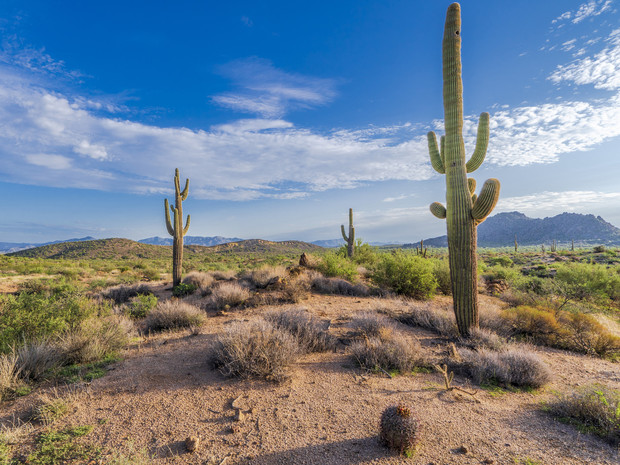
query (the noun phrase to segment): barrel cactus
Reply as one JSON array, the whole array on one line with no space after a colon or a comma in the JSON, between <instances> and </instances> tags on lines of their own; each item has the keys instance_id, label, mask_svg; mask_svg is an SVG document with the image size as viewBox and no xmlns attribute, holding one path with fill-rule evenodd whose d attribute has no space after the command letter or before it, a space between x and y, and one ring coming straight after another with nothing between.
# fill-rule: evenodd
<instances>
[{"instance_id":1,"label":"barrel cactus","mask_svg":"<svg viewBox=\"0 0 620 465\"><path fill-rule=\"evenodd\" d=\"M438 149L436 134L432 131L428 133L428 142L431 164L436 171L446 176L446 207L437 201L430 205L430 210L436 217L447 220L447 227L450 273L455 316L460 334L465 336L479 324L477 286L477 226L486 219L496 205L499 196L500 184L497 179L490 179L485 182L479 195L475 195L476 181L466 176L480 167L486 155L489 137L489 113L480 114L475 151L469 160L466 162L463 134L463 107L461 67L461 28L460 5L454 2L448 9L446 18L443 41L443 87L445 135L441 137Z\"/></svg>"},{"instance_id":2,"label":"barrel cactus","mask_svg":"<svg viewBox=\"0 0 620 465\"><path fill-rule=\"evenodd\" d=\"M168 199L165 199L165 219L168 232L173 238L173 288L181 284L183 252L183 236L187 233L190 223L190 215L187 215L186 227L183 227L183 220L182 201L186 200L188 195L189 179L187 179L183 190L180 189L180 182L178 167L175 171L174 183L175 183L175 206L169 206ZM170 211L173 211L173 220L171 222Z\"/></svg>"},{"instance_id":3,"label":"barrel cactus","mask_svg":"<svg viewBox=\"0 0 620 465\"><path fill-rule=\"evenodd\" d=\"M391 449L410 457L416 452L420 441L420 422L414 414L412 407L404 404L400 404L387 407L382 414L380 424L380 438L382 442Z\"/></svg>"}]
</instances>

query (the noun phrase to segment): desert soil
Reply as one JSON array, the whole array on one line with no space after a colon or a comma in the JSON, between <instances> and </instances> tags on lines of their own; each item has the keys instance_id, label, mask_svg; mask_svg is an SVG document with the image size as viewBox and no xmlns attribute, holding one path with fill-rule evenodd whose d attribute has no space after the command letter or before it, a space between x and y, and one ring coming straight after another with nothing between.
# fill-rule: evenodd
<instances>
[{"instance_id":1,"label":"desert soil","mask_svg":"<svg viewBox=\"0 0 620 465\"><path fill-rule=\"evenodd\" d=\"M268 306L211 316L199 335L181 332L158 335L128 349L120 362L115 363L108 374L78 391L72 412L54 426L96 425L85 439L102 448L105 454L141 449L147 450L155 464L332 464L336 465L387 464L552 464L620 464L618 450L596 437L579 433L574 427L556 421L540 408L543 403L554 398L554 393L595 381L620 389L620 371L617 363L547 348L535 349L554 371L554 382L537 392L497 392L483 390L457 375L453 384L477 391L475 398L443 389L443 377L435 372L392 377L365 372L356 367L343 344L334 352L306 355L291 367L289 379L279 385L264 381L228 379L209 366L208 359L209 348L218 333L234 320L252 319L273 308ZM386 407L401 402L410 403L423 424L423 442L413 458L399 456L383 447L378 440L380 414ZM299 305L332 322L330 331L343 336L349 331L347 324L357 312L387 307L386 301L369 298L314 295ZM440 360L446 353L446 340L428 331L399 324L399 329L420 341L427 356ZM42 387L36 392L0 407L1 422L14 421L27 411L40 393L50 388ZM200 439L196 452L187 452L185 438L196 436ZM497 299L482 296L482 305L502 305ZM433 300L429 305L450 305L446 298ZM100 463L110 460L107 454Z\"/></svg>"}]
</instances>

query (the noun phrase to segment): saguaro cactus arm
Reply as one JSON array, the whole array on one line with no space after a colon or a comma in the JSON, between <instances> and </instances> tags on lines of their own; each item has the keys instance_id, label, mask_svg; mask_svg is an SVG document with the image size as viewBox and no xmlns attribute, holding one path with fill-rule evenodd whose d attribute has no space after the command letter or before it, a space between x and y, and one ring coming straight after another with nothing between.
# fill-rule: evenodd
<instances>
[{"instance_id":1,"label":"saguaro cactus arm","mask_svg":"<svg viewBox=\"0 0 620 465\"><path fill-rule=\"evenodd\" d=\"M188 213L187 218L186 225L183 229L183 235L186 235L190 225L190 216Z\"/></svg>"},{"instance_id":2,"label":"saguaro cactus arm","mask_svg":"<svg viewBox=\"0 0 620 465\"><path fill-rule=\"evenodd\" d=\"M479 168L483 162L485 158L488 146L489 136L489 113L484 112L480 115L478 127L476 146L472 156L466 165L466 170L469 174Z\"/></svg>"},{"instance_id":3,"label":"saguaro cactus arm","mask_svg":"<svg viewBox=\"0 0 620 465\"><path fill-rule=\"evenodd\" d=\"M441 174L445 174L445 169L442 155L439 150L437 146L437 141L435 133L431 130L427 135L429 152L430 156L431 163L433 167L437 172ZM442 147L443 149L443 142Z\"/></svg>"},{"instance_id":4,"label":"saguaro cactus arm","mask_svg":"<svg viewBox=\"0 0 620 465\"><path fill-rule=\"evenodd\" d=\"M170 235L174 236L174 229L172 225L170 215L169 204L168 199L165 199L165 218L167 230Z\"/></svg>"},{"instance_id":5,"label":"saguaro cactus arm","mask_svg":"<svg viewBox=\"0 0 620 465\"><path fill-rule=\"evenodd\" d=\"M430 210L433 215L440 219L446 219L446 209L441 203L437 202L433 202L430 206Z\"/></svg>"},{"instance_id":6,"label":"saguaro cactus arm","mask_svg":"<svg viewBox=\"0 0 620 465\"><path fill-rule=\"evenodd\" d=\"M472 218L476 220L480 223L490 214L498 201L500 189L500 184L498 180L490 177L485 183L481 191L472 208Z\"/></svg>"},{"instance_id":7,"label":"saguaro cactus arm","mask_svg":"<svg viewBox=\"0 0 620 465\"><path fill-rule=\"evenodd\" d=\"M341 231L343 239L347 242L349 241L349 239L346 234L344 225L341 225Z\"/></svg>"}]
</instances>

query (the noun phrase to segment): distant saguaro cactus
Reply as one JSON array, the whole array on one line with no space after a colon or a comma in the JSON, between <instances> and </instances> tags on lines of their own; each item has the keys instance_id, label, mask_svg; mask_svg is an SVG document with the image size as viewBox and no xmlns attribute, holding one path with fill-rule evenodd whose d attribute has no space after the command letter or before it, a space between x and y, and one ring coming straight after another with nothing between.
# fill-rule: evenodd
<instances>
[{"instance_id":1,"label":"distant saguaro cactus","mask_svg":"<svg viewBox=\"0 0 620 465\"><path fill-rule=\"evenodd\" d=\"M186 200L188 195L189 179L186 179L185 188L181 191L180 187L179 170L178 167L175 171L174 183L175 185L175 203L174 207L169 205L168 199L165 199L165 219L168 232L173 238L173 288L181 283L183 252L183 236L187 233L190 223L190 215L187 215L186 227L183 227L183 220L182 201ZM170 212L173 211L173 221L171 221Z\"/></svg>"},{"instance_id":2,"label":"distant saguaro cactus","mask_svg":"<svg viewBox=\"0 0 620 465\"><path fill-rule=\"evenodd\" d=\"M354 254L355 242L355 229L353 226L353 212L351 207L349 210L349 235L346 234L344 225L341 225L341 230L343 239L347 242L347 254L349 258L352 258Z\"/></svg>"},{"instance_id":3,"label":"distant saguaro cactus","mask_svg":"<svg viewBox=\"0 0 620 465\"><path fill-rule=\"evenodd\" d=\"M426 258L427 252L428 247L424 247L424 243L423 238L420 242L420 247L416 246L416 251L417 255L421 255L424 258Z\"/></svg>"},{"instance_id":4,"label":"distant saguaro cactus","mask_svg":"<svg viewBox=\"0 0 620 465\"><path fill-rule=\"evenodd\" d=\"M518 248L517 235L515 234L514 240L514 244L515 252L518 252Z\"/></svg>"},{"instance_id":5,"label":"distant saguaro cactus","mask_svg":"<svg viewBox=\"0 0 620 465\"><path fill-rule=\"evenodd\" d=\"M430 210L436 217L447 220L449 260L454 310L460 334L465 336L479 324L477 282L477 227L491 212L495 206L499 196L500 184L497 179L490 179L485 182L479 196L475 194L476 181L472 178L467 178L467 173L473 172L483 163L487 150L489 135L489 113L482 113L479 120L476 146L472 157L466 162L463 134L463 112L461 62L461 29L460 6L457 2L448 7L443 38L443 87L445 136L441 137L439 150L435 133L431 131L427 134L431 164L436 171L446 175L446 208L438 202L431 203Z\"/></svg>"}]
</instances>

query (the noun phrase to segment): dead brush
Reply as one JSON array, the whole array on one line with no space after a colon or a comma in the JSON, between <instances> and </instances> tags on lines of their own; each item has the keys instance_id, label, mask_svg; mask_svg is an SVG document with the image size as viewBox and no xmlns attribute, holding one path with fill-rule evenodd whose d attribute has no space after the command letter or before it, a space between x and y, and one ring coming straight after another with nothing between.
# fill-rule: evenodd
<instances>
[{"instance_id":1,"label":"dead brush","mask_svg":"<svg viewBox=\"0 0 620 465\"><path fill-rule=\"evenodd\" d=\"M351 324L355 337L364 339L365 338L370 338L389 339L393 334L395 330L395 324L390 318L373 312L361 312L354 317Z\"/></svg>"},{"instance_id":2,"label":"dead brush","mask_svg":"<svg viewBox=\"0 0 620 465\"><path fill-rule=\"evenodd\" d=\"M135 284L131 285L125 284L122 284L105 289L100 294L105 298L113 300L117 305L128 302L133 297L140 295L147 295L152 293L148 285L142 284Z\"/></svg>"},{"instance_id":3,"label":"dead brush","mask_svg":"<svg viewBox=\"0 0 620 465\"><path fill-rule=\"evenodd\" d=\"M211 349L209 359L211 364L225 376L246 378L257 377L278 382L286 379L286 368L296 360L301 351L297 340L290 332L283 330L264 320L259 320L250 322L236 322L228 326L223 334L219 334Z\"/></svg>"},{"instance_id":4,"label":"dead brush","mask_svg":"<svg viewBox=\"0 0 620 465\"><path fill-rule=\"evenodd\" d=\"M78 388L74 388L65 392L61 395L58 390L55 389L51 392L40 395L32 409L29 416L31 421L38 422L46 425L50 425L72 412L75 407L79 402L83 392Z\"/></svg>"},{"instance_id":5,"label":"dead brush","mask_svg":"<svg viewBox=\"0 0 620 465\"><path fill-rule=\"evenodd\" d=\"M12 394L15 388L19 387L21 385L20 376L20 369L18 363L18 356L13 352L0 355L0 401L4 400Z\"/></svg>"},{"instance_id":6,"label":"dead brush","mask_svg":"<svg viewBox=\"0 0 620 465\"><path fill-rule=\"evenodd\" d=\"M20 377L27 378L33 380L40 380L45 373L59 365L62 357L62 353L56 345L47 340L29 341L24 340L21 345L13 349L17 357L17 364L20 369Z\"/></svg>"},{"instance_id":7,"label":"dead brush","mask_svg":"<svg viewBox=\"0 0 620 465\"><path fill-rule=\"evenodd\" d=\"M177 299L172 299L164 302L160 302L154 310L150 312L144 322L144 331L145 333L188 328L200 326L204 323L207 317L206 313L196 306L189 304Z\"/></svg>"},{"instance_id":8,"label":"dead brush","mask_svg":"<svg viewBox=\"0 0 620 465\"><path fill-rule=\"evenodd\" d=\"M246 281L252 286L258 289L263 289L287 276L287 272L285 266L279 266L275 267L271 266L268 266L246 272L239 278Z\"/></svg>"},{"instance_id":9,"label":"dead brush","mask_svg":"<svg viewBox=\"0 0 620 465\"><path fill-rule=\"evenodd\" d=\"M405 324L412 326L416 326L431 330L443 336L454 337L458 336L458 330L454 316L452 312L434 308L431 304L416 304L409 305L408 311L397 316L397 320Z\"/></svg>"},{"instance_id":10,"label":"dead brush","mask_svg":"<svg viewBox=\"0 0 620 465\"><path fill-rule=\"evenodd\" d=\"M388 335L384 333L383 337L375 337L363 338L351 344L349 351L355 360L361 368L370 371L380 371L387 374L391 377L390 371L397 371L402 374L411 372L415 367L426 365L421 346L417 340L412 340L397 332L392 332Z\"/></svg>"},{"instance_id":11,"label":"dead brush","mask_svg":"<svg viewBox=\"0 0 620 465\"><path fill-rule=\"evenodd\" d=\"M275 311L267 313L263 318L277 328L287 331L295 337L302 351L307 353L334 350L336 344L336 340L328 331L330 325L330 321L323 321L313 315L305 309L299 308L291 308L281 311Z\"/></svg>"},{"instance_id":12,"label":"dead brush","mask_svg":"<svg viewBox=\"0 0 620 465\"><path fill-rule=\"evenodd\" d=\"M215 281L213 274L208 272L191 271L184 277L182 281L184 284L193 285L202 292L207 289L211 287Z\"/></svg>"},{"instance_id":13,"label":"dead brush","mask_svg":"<svg viewBox=\"0 0 620 465\"><path fill-rule=\"evenodd\" d=\"M492 382L520 387L539 388L548 383L552 377L550 369L537 355L521 345L512 345L498 351L481 348L474 350L463 348L457 352L463 361L459 364L478 384Z\"/></svg>"},{"instance_id":14,"label":"dead brush","mask_svg":"<svg viewBox=\"0 0 620 465\"><path fill-rule=\"evenodd\" d=\"M212 293L207 304L208 307L220 310L227 308L239 306L246 302L250 297L250 293L248 289L234 282L223 282L213 289Z\"/></svg>"},{"instance_id":15,"label":"dead brush","mask_svg":"<svg viewBox=\"0 0 620 465\"><path fill-rule=\"evenodd\" d=\"M620 391L611 388L600 384L593 384L581 388L577 391L558 395L557 399L549 404L547 408L550 413L561 420L578 426L582 431L591 432L603 438L614 445L620 445Z\"/></svg>"},{"instance_id":16,"label":"dead brush","mask_svg":"<svg viewBox=\"0 0 620 465\"><path fill-rule=\"evenodd\" d=\"M325 277L319 274L319 276L314 277L311 283L311 288L318 292L326 294L343 295L362 297L369 296L371 292L367 285L361 283L353 284L341 278L334 277L330 278Z\"/></svg>"}]
</instances>

